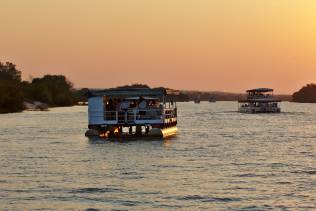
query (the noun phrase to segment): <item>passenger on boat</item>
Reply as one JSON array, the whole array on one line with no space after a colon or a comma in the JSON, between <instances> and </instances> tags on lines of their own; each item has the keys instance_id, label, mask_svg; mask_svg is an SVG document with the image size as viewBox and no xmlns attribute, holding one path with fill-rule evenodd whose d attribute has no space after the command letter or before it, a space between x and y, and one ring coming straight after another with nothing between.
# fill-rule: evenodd
<instances>
[{"instance_id":1,"label":"passenger on boat","mask_svg":"<svg viewBox=\"0 0 316 211\"><path fill-rule=\"evenodd\" d=\"M146 100L142 97L140 97L139 102L139 106L138 104L139 109L146 109L147 105Z\"/></svg>"},{"instance_id":2,"label":"passenger on boat","mask_svg":"<svg viewBox=\"0 0 316 211\"><path fill-rule=\"evenodd\" d=\"M126 111L130 106L130 101L124 100L126 101L123 101L120 105L120 110L122 111Z\"/></svg>"},{"instance_id":3,"label":"passenger on boat","mask_svg":"<svg viewBox=\"0 0 316 211\"><path fill-rule=\"evenodd\" d=\"M159 108L159 102L156 100L151 100L148 104L149 107L157 109Z\"/></svg>"},{"instance_id":4,"label":"passenger on boat","mask_svg":"<svg viewBox=\"0 0 316 211\"><path fill-rule=\"evenodd\" d=\"M146 115L146 113L145 109L147 108L147 104L145 99L142 97L140 97L139 100L138 108L139 110L139 114L142 115Z\"/></svg>"},{"instance_id":5,"label":"passenger on boat","mask_svg":"<svg viewBox=\"0 0 316 211\"><path fill-rule=\"evenodd\" d=\"M116 111L120 111L122 109L120 109L122 101L123 100L119 99L116 101L116 108L115 106L116 110Z\"/></svg>"},{"instance_id":6,"label":"passenger on boat","mask_svg":"<svg viewBox=\"0 0 316 211\"><path fill-rule=\"evenodd\" d=\"M129 109L133 109L133 111L136 107L136 100L131 100L133 101L130 101Z\"/></svg>"},{"instance_id":7,"label":"passenger on boat","mask_svg":"<svg viewBox=\"0 0 316 211\"><path fill-rule=\"evenodd\" d=\"M114 110L113 100L110 98L108 101L107 107L109 108L106 110L110 111Z\"/></svg>"}]
</instances>

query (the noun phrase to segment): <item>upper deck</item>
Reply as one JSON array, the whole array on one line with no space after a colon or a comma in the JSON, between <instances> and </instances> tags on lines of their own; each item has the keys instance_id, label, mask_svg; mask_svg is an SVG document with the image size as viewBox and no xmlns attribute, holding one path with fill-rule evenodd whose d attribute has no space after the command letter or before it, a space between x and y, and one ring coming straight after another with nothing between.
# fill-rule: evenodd
<instances>
[{"instance_id":1,"label":"upper deck","mask_svg":"<svg viewBox=\"0 0 316 211\"><path fill-rule=\"evenodd\" d=\"M101 96L116 97L120 98L129 97L138 97L142 96L153 97L159 97L177 95L180 93L176 90L161 88L152 88L154 89L148 88L110 88L112 89L107 89L99 90L101 89L94 90L90 90L87 94L88 98L92 97Z\"/></svg>"},{"instance_id":2,"label":"upper deck","mask_svg":"<svg viewBox=\"0 0 316 211\"><path fill-rule=\"evenodd\" d=\"M114 88L116 89L96 90L88 91L89 109L89 124L124 125L164 124L170 122L176 122L177 112L177 106L174 100L174 96L178 94L178 92L174 90L159 88L154 89L144 88Z\"/></svg>"},{"instance_id":3,"label":"upper deck","mask_svg":"<svg viewBox=\"0 0 316 211\"><path fill-rule=\"evenodd\" d=\"M270 88L255 88L257 89L252 89L245 91L247 92L247 96L246 99L240 100L237 102L242 103L248 103L246 102L252 103L256 102L263 103L276 102L274 103L281 102L281 100L275 99L273 95L273 92L274 90Z\"/></svg>"}]
</instances>

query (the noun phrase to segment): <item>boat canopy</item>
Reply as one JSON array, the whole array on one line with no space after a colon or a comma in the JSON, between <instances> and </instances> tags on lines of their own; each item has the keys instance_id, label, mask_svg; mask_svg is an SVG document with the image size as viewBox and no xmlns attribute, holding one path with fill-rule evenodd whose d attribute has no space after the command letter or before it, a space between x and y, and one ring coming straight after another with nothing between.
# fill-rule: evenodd
<instances>
[{"instance_id":1,"label":"boat canopy","mask_svg":"<svg viewBox=\"0 0 316 211\"><path fill-rule=\"evenodd\" d=\"M151 97L141 97L145 100L158 100L161 98ZM125 100L139 100L142 98L140 97L129 97L125 98Z\"/></svg>"},{"instance_id":2,"label":"boat canopy","mask_svg":"<svg viewBox=\"0 0 316 211\"><path fill-rule=\"evenodd\" d=\"M255 92L273 92L273 89L269 88L255 88L257 89L253 89L247 90L248 93Z\"/></svg>"},{"instance_id":3,"label":"boat canopy","mask_svg":"<svg viewBox=\"0 0 316 211\"><path fill-rule=\"evenodd\" d=\"M89 90L87 93L88 98L91 97L101 96L120 97L132 97L139 96L154 97L159 97L165 95L177 95L180 93L176 90L169 89L163 88L114 88L110 88L112 89L96 90Z\"/></svg>"}]
</instances>

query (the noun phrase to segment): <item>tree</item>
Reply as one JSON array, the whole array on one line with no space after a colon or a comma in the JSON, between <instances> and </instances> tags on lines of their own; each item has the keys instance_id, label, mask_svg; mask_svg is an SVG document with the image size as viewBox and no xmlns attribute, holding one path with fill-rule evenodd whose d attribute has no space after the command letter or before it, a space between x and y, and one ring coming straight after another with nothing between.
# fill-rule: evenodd
<instances>
[{"instance_id":1,"label":"tree","mask_svg":"<svg viewBox=\"0 0 316 211\"><path fill-rule=\"evenodd\" d=\"M312 84L308 84L300 89L299 91L294 93L293 96L293 101L295 102L312 103L316 103L316 84L310 83Z\"/></svg>"},{"instance_id":2,"label":"tree","mask_svg":"<svg viewBox=\"0 0 316 211\"><path fill-rule=\"evenodd\" d=\"M46 75L41 78L34 78L30 84L25 87L26 96L31 99L43 102L48 104L52 106L70 106L74 104L74 98L72 90L73 88L73 84L67 80L65 76L61 75Z\"/></svg>"},{"instance_id":3,"label":"tree","mask_svg":"<svg viewBox=\"0 0 316 211\"><path fill-rule=\"evenodd\" d=\"M0 62L0 78L1 80L5 80L21 82L21 71L17 70L15 65L13 63L7 62L4 64Z\"/></svg>"},{"instance_id":4,"label":"tree","mask_svg":"<svg viewBox=\"0 0 316 211\"><path fill-rule=\"evenodd\" d=\"M88 88L84 88L77 90L73 90L73 95L76 102L84 102L88 101L87 96L86 94L90 91L89 90Z\"/></svg>"},{"instance_id":5,"label":"tree","mask_svg":"<svg viewBox=\"0 0 316 211\"><path fill-rule=\"evenodd\" d=\"M21 79L21 71L17 70L15 65L9 62L7 62L4 64L0 62L0 113L14 112L21 111L23 108L23 93Z\"/></svg>"}]
</instances>

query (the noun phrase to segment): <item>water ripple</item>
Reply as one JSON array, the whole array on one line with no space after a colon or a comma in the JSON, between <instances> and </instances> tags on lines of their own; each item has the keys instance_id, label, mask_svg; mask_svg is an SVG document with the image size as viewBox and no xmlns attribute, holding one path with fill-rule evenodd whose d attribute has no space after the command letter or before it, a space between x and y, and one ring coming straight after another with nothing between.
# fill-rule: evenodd
<instances>
[{"instance_id":1,"label":"water ripple","mask_svg":"<svg viewBox=\"0 0 316 211\"><path fill-rule=\"evenodd\" d=\"M233 102L202 103L198 105L191 103L179 103L179 133L177 137L168 140L154 139L112 140L84 138L84 133L87 126L87 107L53 108L48 112L25 112L1 116L0 127L0 210L174 210L315 210L316 141L316 107L311 104L282 103L283 113L275 115L247 115L236 112L237 104Z\"/></svg>"}]
</instances>

